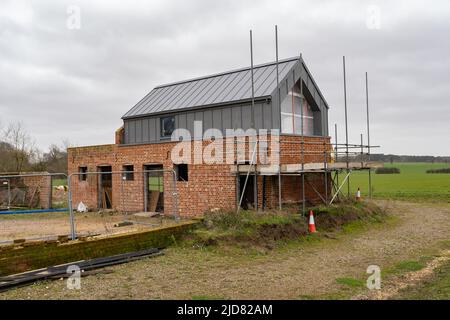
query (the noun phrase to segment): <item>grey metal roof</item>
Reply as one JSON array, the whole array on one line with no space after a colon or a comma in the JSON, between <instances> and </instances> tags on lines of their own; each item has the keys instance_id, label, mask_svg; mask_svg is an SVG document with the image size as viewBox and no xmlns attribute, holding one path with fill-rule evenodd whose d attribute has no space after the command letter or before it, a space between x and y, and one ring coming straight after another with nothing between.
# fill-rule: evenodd
<instances>
[{"instance_id":1,"label":"grey metal roof","mask_svg":"<svg viewBox=\"0 0 450 320\"><path fill-rule=\"evenodd\" d=\"M163 113L178 110L224 104L225 103L237 103L241 101L251 99L251 69L249 67L227 72L189 80L163 85L156 87L124 115L123 119L158 113ZM276 63L273 62L254 66L254 79L255 99L270 97L276 88ZM297 57L279 61L279 79L282 80L300 59Z\"/></svg>"}]
</instances>

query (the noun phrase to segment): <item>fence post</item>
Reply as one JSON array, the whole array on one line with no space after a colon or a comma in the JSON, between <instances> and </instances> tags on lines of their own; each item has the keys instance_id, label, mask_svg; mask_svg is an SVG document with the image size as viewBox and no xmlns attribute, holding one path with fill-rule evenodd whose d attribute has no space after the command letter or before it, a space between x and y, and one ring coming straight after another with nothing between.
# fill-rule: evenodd
<instances>
[{"instance_id":1,"label":"fence post","mask_svg":"<svg viewBox=\"0 0 450 320\"><path fill-rule=\"evenodd\" d=\"M72 204L72 189L71 185L72 175L71 173L68 177L68 205L70 217L70 232L71 240L75 240L76 238L75 223L74 218L74 214Z\"/></svg>"},{"instance_id":2,"label":"fence post","mask_svg":"<svg viewBox=\"0 0 450 320\"><path fill-rule=\"evenodd\" d=\"M174 199L172 199L174 202L174 215L175 221L179 221L180 220L179 216L178 207L178 195L176 183L177 182L177 178L175 170L172 169L173 183L173 190L172 192Z\"/></svg>"}]
</instances>

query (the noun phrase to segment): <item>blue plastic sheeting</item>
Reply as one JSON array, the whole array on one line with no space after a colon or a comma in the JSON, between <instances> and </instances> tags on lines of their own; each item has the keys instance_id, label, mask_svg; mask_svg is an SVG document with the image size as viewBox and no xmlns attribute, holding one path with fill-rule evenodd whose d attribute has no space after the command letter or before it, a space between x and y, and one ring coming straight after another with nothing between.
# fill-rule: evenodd
<instances>
[{"instance_id":1,"label":"blue plastic sheeting","mask_svg":"<svg viewBox=\"0 0 450 320\"><path fill-rule=\"evenodd\" d=\"M0 211L0 215L13 214L23 214L42 213L50 213L65 212L69 210L67 209L39 209L35 210L31 210L13 211Z\"/></svg>"}]
</instances>

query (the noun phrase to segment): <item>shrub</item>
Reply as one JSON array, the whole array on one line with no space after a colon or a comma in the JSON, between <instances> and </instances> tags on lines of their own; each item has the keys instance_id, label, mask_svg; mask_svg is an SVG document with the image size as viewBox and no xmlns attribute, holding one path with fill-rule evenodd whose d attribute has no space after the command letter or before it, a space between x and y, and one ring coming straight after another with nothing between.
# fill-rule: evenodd
<instances>
[{"instance_id":1,"label":"shrub","mask_svg":"<svg viewBox=\"0 0 450 320\"><path fill-rule=\"evenodd\" d=\"M383 167L381 168L377 168L375 171L376 174L398 174L400 173L400 169L399 168L391 167Z\"/></svg>"},{"instance_id":2,"label":"shrub","mask_svg":"<svg viewBox=\"0 0 450 320\"><path fill-rule=\"evenodd\" d=\"M242 210L238 213L231 211L218 211L205 213L202 224L185 238L187 244L201 247L222 244L244 247L262 248L271 249L278 243L293 239L297 239L308 234L308 219L309 209L306 217L301 215L297 207L294 213L287 209L281 212L277 211L258 212ZM384 210L373 203L347 201L328 207L319 207L311 208L314 212L318 228L325 232L337 230L352 222L364 221L379 222L384 215Z\"/></svg>"},{"instance_id":3,"label":"shrub","mask_svg":"<svg viewBox=\"0 0 450 320\"><path fill-rule=\"evenodd\" d=\"M450 168L444 168L440 169L430 169L425 172L427 173L433 174L446 173L450 173Z\"/></svg>"}]
</instances>

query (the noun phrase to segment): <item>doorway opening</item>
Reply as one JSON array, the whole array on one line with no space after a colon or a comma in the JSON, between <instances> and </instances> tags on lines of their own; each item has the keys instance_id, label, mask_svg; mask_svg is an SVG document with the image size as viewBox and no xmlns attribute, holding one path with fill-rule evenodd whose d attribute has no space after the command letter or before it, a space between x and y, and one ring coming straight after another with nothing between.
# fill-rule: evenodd
<instances>
[{"instance_id":1,"label":"doorway opening","mask_svg":"<svg viewBox=\"0 0 450 320\"><path fill-rule=\"evenodd\" d=\"M144 165L144 170L145 174L144 176L145 208L144 208L146 212L157 212L161 213L164 212L164 178L163 165L157 164L155 165Z\"/></svg>"},{"instance_id":2,"label":"doorway opening","mask_svg":"<svg viewBox=\"0 0 450 320\"><path fill-rule=\"evenodd\" d=\"M99 203L98 207L102 209L112 209L113 205L112 196L112 166L100 166L96 169L100 172L98 184L99 185L98 200Z\"/></svg>"},{"instance_id":3,"label":"doorway opening","mask_svg":"<svg viewBox=\"0 0 450 320\"><path fill-rule=\"evenodd\" d=\"M239 178L239 197L238 201L242 198L242 200L241 207L242 209L247 210L254 209L254 176L250 175L249 175L245 189L245 192L244 190L245 181L246 179L246 175L240 175ZM244 192L243 198L242 194L243 190Z\"/></svg>"}]
</instances>

